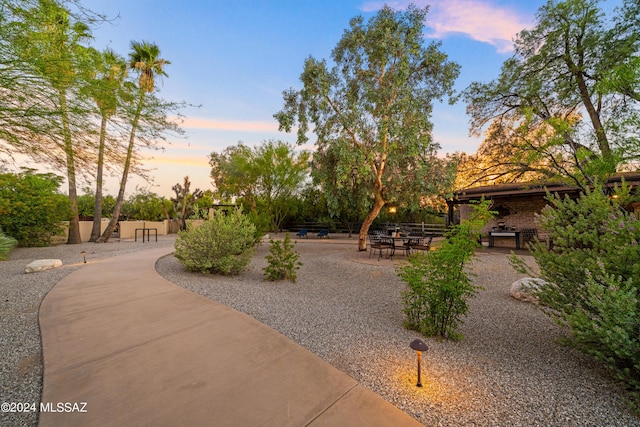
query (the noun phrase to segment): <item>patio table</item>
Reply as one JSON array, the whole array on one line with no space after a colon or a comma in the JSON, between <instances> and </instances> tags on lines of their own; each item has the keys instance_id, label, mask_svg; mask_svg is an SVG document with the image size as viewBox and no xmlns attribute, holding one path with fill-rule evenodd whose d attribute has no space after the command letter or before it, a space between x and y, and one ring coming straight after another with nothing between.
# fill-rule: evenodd
<instances>
[{"instance_id":1,"label":"patio table","mask_svg":"<svg viewBox=\"0 0 640 427\"><path fill-rule=\"evenodd\" d=\"M520 249L520 240L521 230L492 230L488 232L489 240L489 247L494 247L494 241L495 237L514 237L516 245L516 249Z\"/></svg>"}]
</instances>

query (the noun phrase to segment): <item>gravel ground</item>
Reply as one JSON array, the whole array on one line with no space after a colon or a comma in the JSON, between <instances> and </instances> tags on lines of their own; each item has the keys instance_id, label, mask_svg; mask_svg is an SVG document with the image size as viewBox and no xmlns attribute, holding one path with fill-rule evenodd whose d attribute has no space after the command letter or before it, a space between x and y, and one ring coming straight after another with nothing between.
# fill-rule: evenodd
<instances>
[{"instance_id":1,"label":"gravel ground","mask_svg":"<svg viewBox=\"0 0 640 427\"><path fill-rule=\"evenodd\" d=\"M262 271L269 245L260 246L249 269L237 277L211 276L185 272L172 255L161 259L156 266L160 274L181 286L247 313L304 346L428 426L640 426L640 420L627 412L622 401L623 393L594 362L579 353L555 344L562 331L534 306L510 299L509 285L520 276L509 267L506 254L480 251L474 265L475 283L485 288L470 303L470 311L461 329L465 339L454 343L426 339L430 348L423 358L422 389L415 387L416 373L415 356L407 344L418 335L404 329L400 296L404 287L397 277L390 260L369 261L366 253L357 253L354 244L302 241L296 247L304 264L298 274L298 283L264 281ZM149 248L150 244L123 241L98 245L90 243L14 250L7 261L0 262L0 299L2 303L0 339L0 402L40 402L42 362L37 316L39 304L54 284L76 269L82 260L81 251L86 250L88 261ZM25 275L24 266L33 259L60 258L64 264L63 268ZM0 426L36 426L37 414L0 413ZM170 236L152 245L173 245Z\"/></svg>"},{"instance_id":2,"label":"gravel ground","mask_svg":"<svg viewBox=\"0 0 640 427\"><path fill-rule=\"evenodd\" d=\"M38 312L41 301L53 286L64 277L77 269L83 260L81 252L86 250L86 257L89 261L150 248L149 244L124 240L116 240L105 244L84 243L77 245L59 245L43 248L18 248L13 250L6 261L0 261L0 402L25 403L39 405L42 388L42 354L38 318ZM38 413L30 411L21 413L12 413L0 412L0 427L37 426ZM25 266L35 259L62 259L63 267L42 272L28 274L24 273ZM159 242L151 244L173 246L174 238L159 238Z\"/></svg>"},{"instance_id":3,"label":"gravel ground","mask_svg":"<svg viewBox=\"0 0 640 427\"><path fill-rule=\"evenodd\" d=\"M416 357L408 345L418 334L404 329L400 296L404 287L388 260L369 262L367 253L358 253L353 245L300 241L296 247L304 264L298 272L298 283L264 281L262 271L269 245L260 246L249 269L236 278L185 273L172 255L161 259L155 268L166 278L181 286L244 312L284 334L428 426L640 426L640 420L629 413L622 402L622 392L593 361L579 353L555 343L561 335L561 329L532 304L516 301L509 296L510 284L521 276L510 269L507 253L480 251L474 263L475 283L485 288L470 303L470 312L461 328L464 339L458 342L441 342L428 338L429 351L423 357L422 388L416 388Z\"/></svg>"}]
</instances>

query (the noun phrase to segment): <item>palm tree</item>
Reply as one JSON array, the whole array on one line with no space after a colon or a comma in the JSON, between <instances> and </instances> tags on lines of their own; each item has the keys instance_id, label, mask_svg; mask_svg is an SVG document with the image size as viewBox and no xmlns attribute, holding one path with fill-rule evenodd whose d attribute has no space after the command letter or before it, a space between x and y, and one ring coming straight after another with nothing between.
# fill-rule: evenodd
<instances>
[{"instance_id":1,"label":"palm tree","mask_svg":"<svg viewBox=\"0 0 640 427\"><path fill-rule=\"evenodd\" d=\"M134 147L136 132L142 111L145 104L145 95L153 92L155 88L155 75L168 76L164 71L164 66L171 63L167 60L160 58L160 48L155 44L144 41L140 42L132 41L131 46L132 52L130 53L129 68L136 70L139 74L138 87L138 98L134 115L133 115L128 147L119 190L113 215L107 227L102 235L97 241L100 242L107 242L116 226L124 199L124 195Z\"/></svg>"},{"instance_id":2,"label":"palm tree","mask_svg":"<svg viewBox=\"0 0 640 427\"><path fill-rule=\"evenodd\" d=\"M91 87L91 94L100 112L101 118L101 124L99 140L94 211L93 225L89 241L94 242L100 237L101 220L104 155L108 121L116 112L118 104L118 96L127 75L127 65L124 59L118 55L111 49L107 49L102 53L94 51L97 69Z\"/></svg>"}]
</instances>

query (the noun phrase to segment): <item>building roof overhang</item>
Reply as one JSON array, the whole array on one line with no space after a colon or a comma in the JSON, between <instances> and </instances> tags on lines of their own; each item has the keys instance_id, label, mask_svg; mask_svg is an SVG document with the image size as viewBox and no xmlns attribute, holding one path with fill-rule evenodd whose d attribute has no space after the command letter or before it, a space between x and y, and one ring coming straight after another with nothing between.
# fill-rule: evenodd
<instances>
[{"instance_id":1,"label":"building roof overhang","mask_svg":"<svg viewBox=\"0 0 640 427\"><path fill-rule=\"evenodd\" d=\"M544 183L539 182L535 183L519 183L501 184L486 186L474 187L458 190L453 193L453 203L466 203L472 200L478 200L483 197L486 199L526 197L538 196L543 197L548 193L567 194L573 194L578 195L580 191L580 187L568 185L560 182L548 182ZM616 185L620 185L623 179L629 185L636 188L640 185L640 173L636 172L629 172L625 173L620 173L608 179L606 183L607 187L613 188Z\"/></svg>"}]
</instances>

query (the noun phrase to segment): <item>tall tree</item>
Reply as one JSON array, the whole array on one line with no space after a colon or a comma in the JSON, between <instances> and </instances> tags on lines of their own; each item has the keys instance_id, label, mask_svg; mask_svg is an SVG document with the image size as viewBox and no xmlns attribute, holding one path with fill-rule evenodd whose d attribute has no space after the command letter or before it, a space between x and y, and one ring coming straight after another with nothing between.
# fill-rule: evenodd
<instances>
[{"instance_id":1,"label":"tall tree","mask_svg":"<svg viewBox=\"0 0 640 427\"><path fill-rule=\"evenodd\" d=\"M630 11L638 10L637 1L626 1L623 8L616 10L614 20L607 20L596 0L566 0L561 2L550 1L538 10L536 28L522 31L515 40L515 55L504 63L499 78L489 83L474 83L465 91L472 132L479 134L490 124L485 141L509 150L508 146L516 147L517 154L531 163L542 162L557 174L570 177L577 184L591 183L594 176L613 173L620 165L639 159L640 147L637 143L638 123L638 100L634 98L634 78L621 79L618 84L602 85L617 70L622 72L635 62L640 46L640 19ZM515 156L510 167L516 170L528 167ZM637 142L629 145L630 138ZM499 170L499 162L494 162Z\"/></svg>"},{"instance_id":2,"label":"tall tree","mask_svg":"<svg viewBox=\"0 0 640 427\"><path fill-rule=\"evenodd\" d=\"M15 19L11 24L11 41L20 72L24 72L35 90L28 92L35 96L27 101L18 97L17 107L26 114L20 119L24 122L18 126L14 120L9 129L18 129L11 139L20 151L38 157L48 157L51 163L62 166L66 172L71 212L68 240L69 244L81 243L77 199L77 177L79 156L87 149L86 126L90 111L80 90L85 83L89 67L86 43L91 37L88 25L74 16L70 11L55 0L38 0L32 3L24 2L15 5L5 4ZM15 77L19 80L24 79L8 72L9 78Z\"/></svg>"},{"instance_id":3,"label":"tall tree","mask_svg":"<svg viewBox=\"0 0 640 427\"><path fill-rule=\"evenodd\" d=\"M354 162L344 161L344 154L348 147L342 147L337 143L324 150L319 150L313 153L312 174L314 183L322 192L327 202L327 208L329 215L338 219L348 230L350 238L355 230L356 226L366 215L371 209L371 201L368 186L363 184L363 178L367 176ZM351 165L351 170L346 169Z\"/></svg>"},{"instance_id":4,"label":"tall tree","mask_svg":"<svg viewBox=\"0 0 640 427\"><path fill-rule=\"evenodd\" d=\"M338 173L337 185L353 179L351 172L355 167L358 172L358 182L367 190L362 193L371 199L371 210L364 219L359 235L359 250L366 250L366 238L370 226L386 203L419 203L422 196L436 192L447 178L439 175L444 169L435 156L438 145L432 140L432 102L453 94L453 84L459 73L459 65L448 60L437 42L423 47L423 28L428 9L421 9L411 6L405 11L395 11L386 6L366 23L360 16L353 19L332 53L334 67L329 70L326 61L308 57L300 78L304 87L300 90L291 89L284 92L285 108L275 115L281 130L289 131L298 123L298 143L306 143L310 122L317 138L316 142L317 152L324 152L331 149L340 157L335 169Z\"/></svg>"},{"instance_id":5,"label":"tall tree","mask_svg":"<svg viewBox=\"0 0 640 427\"><path fill-rule=\"evenodd\" d=\"M558 171L562 171L567 176L571 174L571 163L566 161L559 148L549 136L553 134L553 130L548 127L527 134L526 127L521 127L516 123L512 129L513 122L505 120L499 123L495 122L490 124L484 140L473 155L468 155L461 153L456 154L458 161L456 181L456 188L464 188L482 185L488 185L518 182L548 181L558 176Z\"/></svg>"},{"instance_id":6,"label":"tall tree","mask_svg":"<svg viewBox=\"0 0 640 427\"><path fill-rule=\"evenodd\" d=\"M20 147L23 143L17 134L17 128L22 128L19 116L24 114L25 108L23 99L30 99L32 85L30 81L31 76L26 69L26 62L20 59L18 37L20 28L16 22L20 17L16 9L16 0L0 0L0 154L0 165L10 164L13 157L17 152L21 152Z\"/></svg>"},{"instance_id":7,"label":"tall tree","mask_svg":"<svg viewBox=\"0 0 640 427\"><path fill-rule=\"evenodd\" d=\"M308 177L309 161L309 153L305 152L296 153L294 147L281 141L270 140L252 149L240 143L236 146L229 147L221 153L211 153L210 158L210 163L212 167L211 175L219 197L224 199L233 198L241 198L248 203L251 210L269 218L272 230L277 231L288 214L289 209L292 205L291 198L300 194L304 181Z\"/></svg>"},{"instance_id":8,"label":"tall tree","mask_svg":"<svg viewBox=\"0 0 640 427\"><path fill-rule=\"evenodd\" d=\"M604 73L604 80L599 88L605 93L620 93L633 100L640 102L640 58L637 54L637 45L640 38L638 31L640 24L640 3L636 0L624 0L614 17L613 22L614 27L610 31L610 39L613 47L622 50L607 67L609 71Z\"/></svg>"},{"instance_id":9,"label":"tall tree","mask_svg":"<svg viewBox=\"0 0 640 427\"><path fill-rule=\"evenodd\" d=\"M157 45L143 41L143 42L132 41L129 62L129 67L137 72L139 76L137 90L137 99L135 102L135 110L132 116L130 134L120 184L113 215L107 227L100 238L96 241L101 242L108 241L117 223L124 200L126 185L131 166L136 138L136 134L145 105L150 105L147 101L148 95L153 93L155 88L155 80L156 76L166 76L164 69L165 65L171 64L167 60L160 58L160 50ZM166 123L166 121L162 120L160 121Z\"/></svg>"},{"instance_id":10,"label":"tall tree","mask_svg":"<svg viewBox=\"0 0 640 427\"><path fill-rule=\"evenodd\" d=\"M229 146L222 153L212 152L210 155L211 175L216 192L216 196L222 199L228 200L235 199L241 199L248 204L252 212L257 213L257 197L259 197L257 187L257 183L259 179L259 173L252 163L254 154L251 148L240 142L235 146Z\"/></svg>"},{"instance_id":11,"label":"tall tree","mask_svg":"<svg viewBox=\"0 0 640 427\"><path fill-rule=\"evenodd\" d=\"M105 144L107 137L107 125L110 118L116 114L119 98L123 93L122 89L127 73L126 62L112 50L108 49L103 52L93 51L95 74L89 87L90 92L100 112L101 122L98 149L94 214L92 229L89 241L94 242L100 237L102 212L104 159L105 155Z\"/></svg>"}]
</instances>

